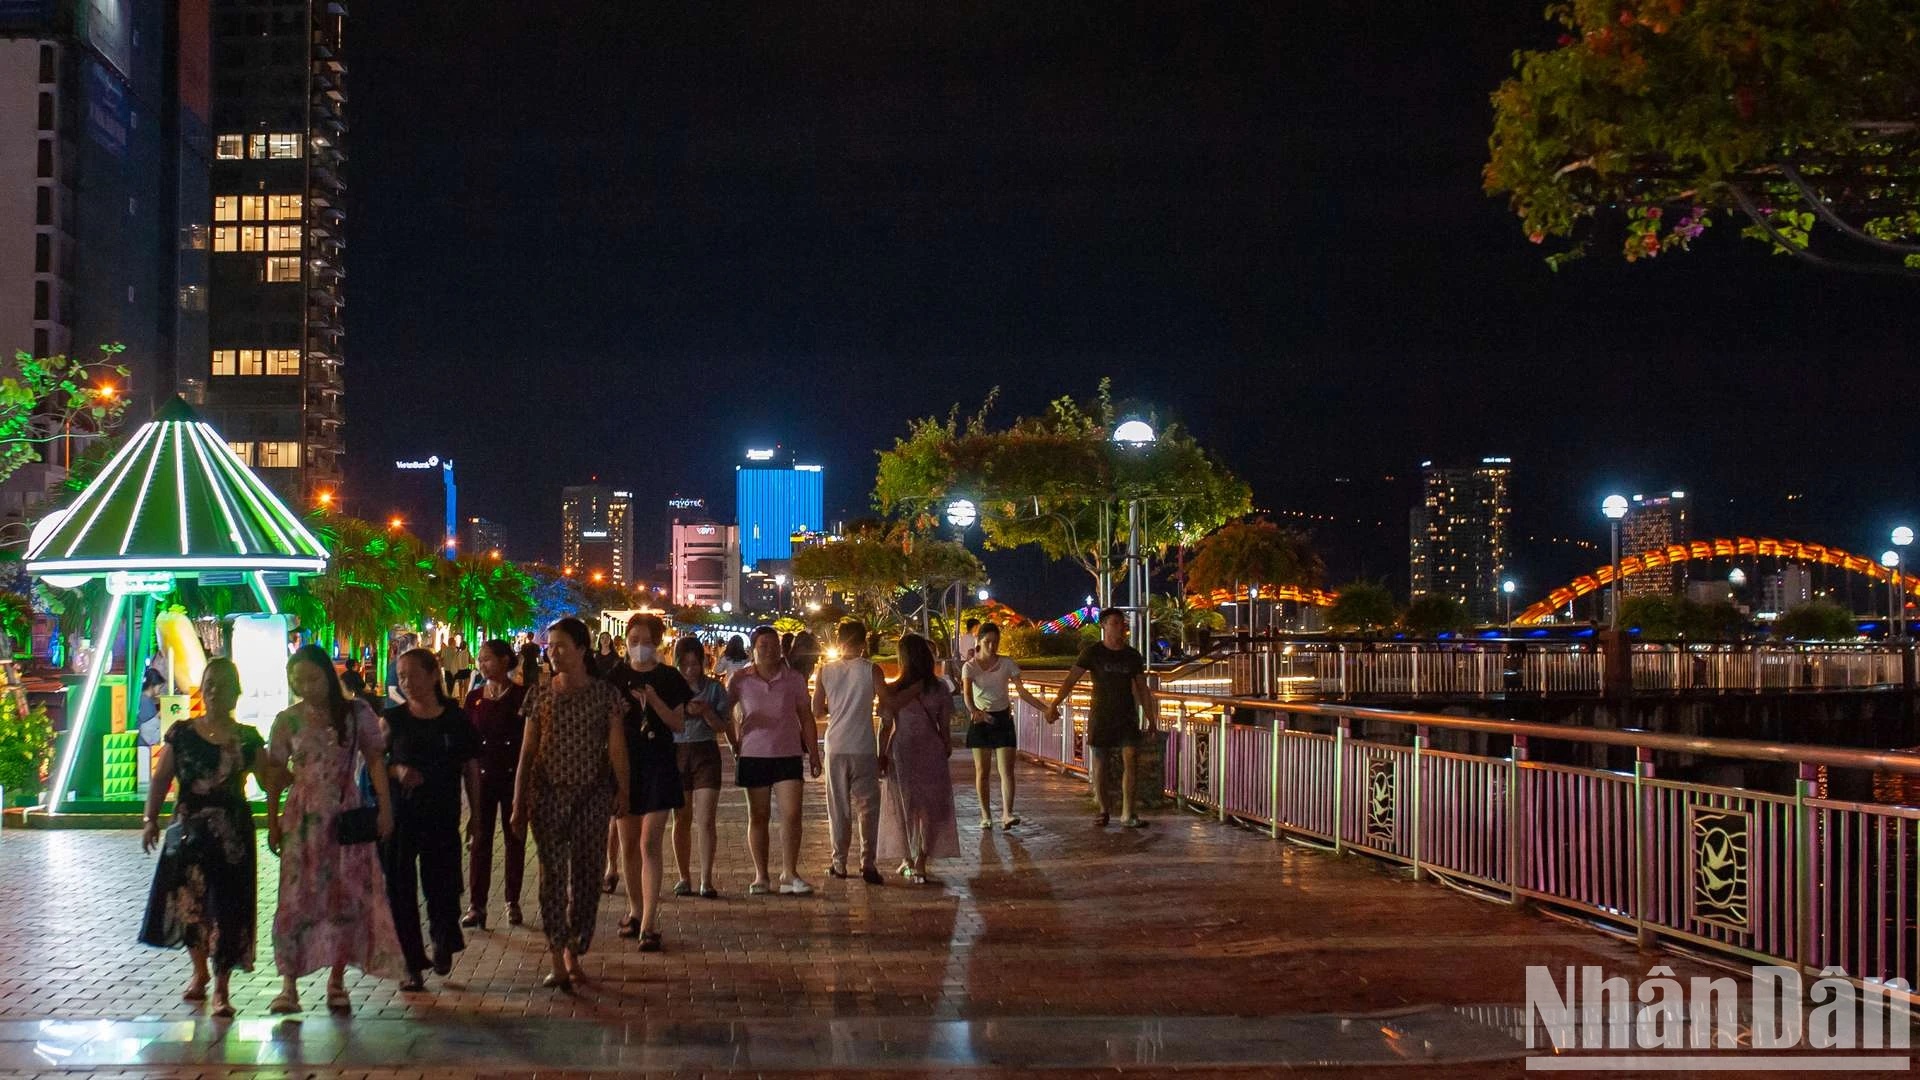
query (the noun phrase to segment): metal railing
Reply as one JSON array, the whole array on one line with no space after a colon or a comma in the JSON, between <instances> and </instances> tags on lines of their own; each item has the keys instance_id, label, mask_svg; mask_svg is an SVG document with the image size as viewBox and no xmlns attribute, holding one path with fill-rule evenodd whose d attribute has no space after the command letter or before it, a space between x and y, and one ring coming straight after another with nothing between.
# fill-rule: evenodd
<instances>
[{"instance_id":1,"label":"metal railing","mask_svg":"<svg viewBox=\"0 0 1920 1080\"><path fill-rule=\"evenodd\" d=\"M1839 966L1858 979L1915 981L1920 970L1920 808L1826 798L1820 778L1830 769L1920 775L1920 754L1496 721L1388 710L1225 697L1161 690L1157 706L1166 736L1164 790L1189 806L1281 836L1400 863L1493 900L1547 905L1615 925L1648 948L1663 939L1745 959L1815 968ZM1087 767L1085 695L1077 694L1056 725L1016 702L1019 750L1032 758L1077 772ZM1655 774L1657 754L1797 766L1789 792L1671 781ZM1630 771L1536 761L1549 742L1594 759L1612 746L1633 751ZM1436 747L1436 736L1470 746L1510 742L1506 756Z\"/></svg>"},{"instance_id":2,"label":"metal railing","mask_svg":"<svg viewBox=\"0 0 1920 1080\"><path fill-rule=\"evenodd\" d=\"M1265 642L1170 684L1186 691L1293 700L1385 697L1596 694L1605 683L1608 655L1592 645L1561 642L1305 642ZM1633 643L1628 651L1633 689L1648 692L1818 691L1898 686L1902 681L1902 658L1898 647L1852 645L1698 644Z\"/></svg>"}]
</instances>

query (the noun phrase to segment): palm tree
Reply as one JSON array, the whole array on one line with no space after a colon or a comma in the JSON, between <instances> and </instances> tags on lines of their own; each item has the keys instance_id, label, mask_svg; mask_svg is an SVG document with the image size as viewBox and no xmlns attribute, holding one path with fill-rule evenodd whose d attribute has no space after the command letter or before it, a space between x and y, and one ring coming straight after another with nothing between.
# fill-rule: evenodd
<instances>
[{"instance_id":1,"label":"palm tree","mask_svg":"<svg viewBox=\"0 0 1920 1080\"><path fill-rule=\"evenodd\" d=\"M1257 518L1251 521L1227 524L1201 540L1188 571L1188 588L1202 596L1223 589L1236 598L1245 595L1246 587L1291 585L1306 588L1319 585L1325 573L1324 564L1305 534Z\"/></svg>"}]
</instances>

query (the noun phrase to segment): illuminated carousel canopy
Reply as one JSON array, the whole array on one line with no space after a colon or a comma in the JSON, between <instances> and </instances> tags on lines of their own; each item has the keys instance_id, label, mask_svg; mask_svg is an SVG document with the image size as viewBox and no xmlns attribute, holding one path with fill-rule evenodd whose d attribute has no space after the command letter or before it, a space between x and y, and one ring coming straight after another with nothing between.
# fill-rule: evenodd
<instances>
[{"instance_id":1,"label":"illuminated carousel canopy","mask_svg":"<svg viewBox=\"0 0 1920 1080\"><path fill-rule=\"evenodd\" d=\"M186 576L222 571L319 573L329 557L321 543L186 402L177 398L134 434L69 508L43 520L35 530L25 560L30 574L63 577L166 572Z\"/></svg>"}]
</instances>

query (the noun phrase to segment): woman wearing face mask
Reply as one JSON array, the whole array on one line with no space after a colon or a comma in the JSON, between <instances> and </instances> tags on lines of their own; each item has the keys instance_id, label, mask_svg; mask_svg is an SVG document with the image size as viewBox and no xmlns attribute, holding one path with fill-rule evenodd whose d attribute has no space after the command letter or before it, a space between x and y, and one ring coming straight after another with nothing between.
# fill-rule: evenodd
<instances>
[{"instance_id":1,"label":"woman wearing face mask","mask_svg":"<svg viewBox=\"0 0 1920 1080\"><path fill-rule=\"evenodd\" d=\"M236 1015L228 994L232 969L252 971L256 936L256 854L252 816L244 788L247 774L266 762L263 740L252 726L238 724L233 716L241 691L237 667L225 657L208 661L201 685L205 715L176 723L164 734L163 747L147 798L141 847L150 854L160 839L159 810L174 779L181 785L173 819L167 828L140 937L143 943L168 949L186 944L195 971L182 999L191 1002L205 1000L210 977L215 980L211 1014L218 1019Z\"/></svg>"},{"instance_id":2,"label":"woman wearing face mask","mask_svg":"<svg viewBox=\"0 0 1920 1080\"><path fill-rule=\"evenodd\" d=\"M288 683L300 702L276 716L268 740L270 760L292 773L283 815L278 788L267 792L268 846L280 859L280 881L272 934L275 959L284 987L268 1008L273 1014L300 1012L297 979L323 967L332 969L326 996L329 1009L344 1010L350 1006L343 973L350 964L375 977L401 979L406 971L386 894L375 843L341 844L339 831L341 812L362 806L356 775L361 762L380 763L385 746L378 717L364 701L348 703L329 657L316 646L304 646L288 662ZM394 824L386 769L368 769L378 812L377 834L383 840L392 834Z\"/></svg>"},{"instance_id":3,"label":"woman wearing face mask","mask_svg":"<svg viewBox=\"0 0 1920 1080\"><path fill-rule=\"evenodd\" d=\"M638 938L641 952L654 952L662 949L656 919L662 879L662 839L668 814L685 805L673 737L685 729L683 710L693 693L677 668L661 661L658 650L666 629L659 616L644 613L631 617L626 630L627 662L609 674L608 681L628 698L624 725L629 764L629 801L618 820L622 864L626 877L629 908L618 929L622 938Z\"/></svg>"},{"instance_id":4,"label":"woman wearing face mask","mask_svg":"<svg viewBox=\"0 0 1920 1080\"><path fill-rule=\"evenodd\" d=\"M430 966L440 977L449 974L454 954L465 949L459 922L461 882L460 816L463 789L474 818L479 814L477 739L465 712L446 695L443 670L431 650L416 647L400 656L399 684L407 703L385 710L382 727L387 737L386 770L395 793L395 831L382 846L388 895L409 975L400 988L408 992L424 990L424 971ZM421 935L420 909L424 891L433 949L430 960Z\"/></svg>"},{"instance_id":5,"label":"woman wearing face mask","mask_svg":"<svg viewBox=\"0 0 1920 1080\"><path fill-rule=\"evenodd\" d=\"M614 806L628 804L628 757L624 737L625 698L591 671L590 635L583 621L567 617L549 627L549 655L556 672L548 684L530 692L522 711L526 720L516 784L512 829L522 836L531 825L541 866L539 889L542 927L551 953L551 969L543 984L564 991L586 976L579 960L591 946L600 894L594 888L605 824Z\"/></svg>"}]
</instances>

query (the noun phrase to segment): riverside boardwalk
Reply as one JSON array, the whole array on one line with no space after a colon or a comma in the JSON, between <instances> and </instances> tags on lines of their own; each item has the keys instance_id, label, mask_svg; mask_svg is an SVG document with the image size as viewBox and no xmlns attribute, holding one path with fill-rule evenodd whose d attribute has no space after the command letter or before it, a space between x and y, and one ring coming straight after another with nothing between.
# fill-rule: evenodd
<instances>
[{"instance_id":1,"label":"riverside boardwalk","mask_svg":"<svg viewBox=\"0 0 1920 1080\"><path fill-rule=\"evenodd\" d=\"M823 793L810 784L802 870L820 889L813 897L746 896L745 797L730 785L722 792L718 900L667 897L661 919L666 951L644 955L614 934L625 896L604 897L587 982L573 997L545 989L531 853L524 927L508 928L500 896L447 979L429 978L430 993L401 994L393 984L349 977L356 1009L345 1019L326 1014L318 975L302 991L309 1010L296 1022L267 1015L277 985L268 945L277 863L261 846L261 949L255 972L234 975L235 1021L214 1021L177 997L189 971L184 953L144 948L133 941L153 866L134 832L8 830L0 834L0 1076L439 1077L604 1074L825 1076L1010 1075L1043 1068L1047 1075L1269 1075L1310 1065L1362 1076L1396 1063L1447 1076L1520 1075L1524 1048L1515 1036L1527 965L1601 966L1632 979L1655 961L1588 929L1456 894L1365 858L1320 853L1183 811L1163 811L1143 831L1093 827L1082 783L1022 763L1021 824L1010 832L962 828L963 856L934 867L942 887L880 886L828 879ZM965 754L951 759L961 822L978 820ZM1666 957L1682 980L1708 969Z\"/></svg>"}]
</instances>

